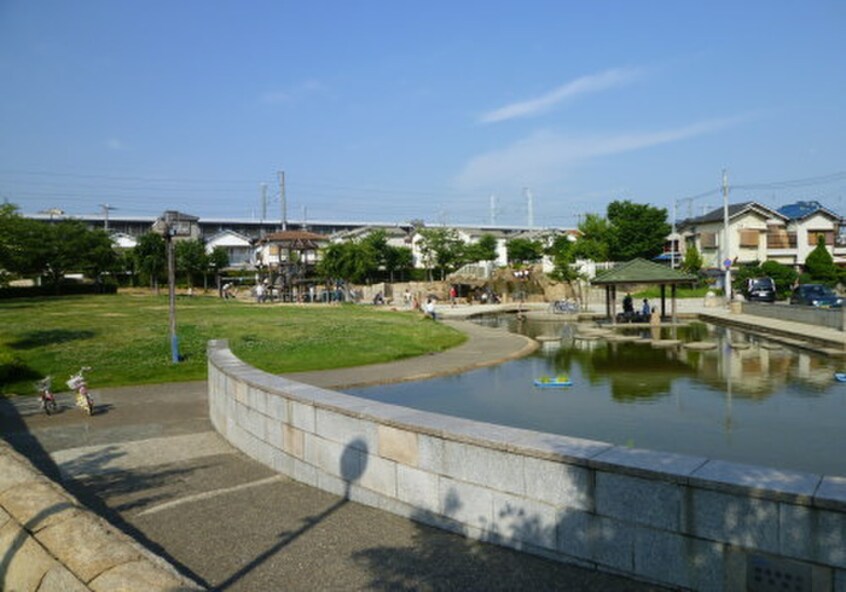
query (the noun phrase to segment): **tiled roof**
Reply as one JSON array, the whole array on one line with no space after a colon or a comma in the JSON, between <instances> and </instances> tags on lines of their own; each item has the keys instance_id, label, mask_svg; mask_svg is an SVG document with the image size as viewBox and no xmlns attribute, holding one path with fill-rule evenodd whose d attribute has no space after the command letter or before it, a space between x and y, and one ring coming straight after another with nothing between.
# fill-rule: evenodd
<instances>
[{"instance_id":1,"label":"tiled roof","mask_svg":"<svg viewBox=\"0 0 846 592\"><path fill-rule=\"evenodd\" d=\"M639 284L670 284L693 283L697 281L696 276L674 269L669 268L664 265L651 262L641 258L636 258L599 275L590 282L594 285Z\"/></svg>"},{"instance_id":2,"label":"tiled roof","mask_svg":"<svg viewBox=\"0 0 846 592\"><path fill-rule=\"evenodd\" d=\"M822 212L834 218L839 218L839 216L816 201L799 201L792 204L788 204L778 209L779 213L791 220L803 219L812 215L818 212Z\"/></svg>"}]
</instances>

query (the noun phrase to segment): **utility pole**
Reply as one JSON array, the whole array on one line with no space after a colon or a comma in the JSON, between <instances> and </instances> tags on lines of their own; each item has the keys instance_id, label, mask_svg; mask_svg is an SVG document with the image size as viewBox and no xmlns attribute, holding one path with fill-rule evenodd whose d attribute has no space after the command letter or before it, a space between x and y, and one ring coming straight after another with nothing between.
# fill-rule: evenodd
<instances>
[{"instance_id":1,"label":"utility pole","mask_svg":"<svg viewBox=\"0 0 846 592\"><path fill-rule=\"evenodd\" d=\"M100 206L103 210L104 214L104 229L107 234L109 231L109 211L116 209L116 208L107 204L100 204Z\"/></svg>"},{"instance_id":2,"label":"utility pole","mask_svg":"<svg viewBox=\"0 0 846 592\"><path fill-rule=\"evenodd\" d=\"M671 269L676 269L676 246L677 238L676 234L677 222L677 206L678 200L673 200L672 219L671 249Z\"/></svg>"},{"instance_id":3,"label":"utility pole","mask_svg":"<svg viewBox=\"0 0 846 592\"><path fill-rule=\"evenodd\" d=\"M264 235L264 223L266 219L267 215L267 183L260 183L261 197L261 210L260 233L262 239Z\"/></svg>"},{"instance_id":4,"label":"utility pole","mask_svg":"<svg viewBox=\"0 0 846 592\"><path fill-rule=\"evenodd\" d=\"M524 188L524 194L527 200L527 204L528 214L527 219L529 228L534 228L534 218L533 197L531 192L529 188Z\"/></svg>"},{"instance_id":5,"label":"utility pole","mask_svg":"<svg viewBox=\"0 0 846 592\"><path fill-rule=\"evenodd\" d=\"M278 179L280 190L280 197L281 217L282 231L287 231L287 206L285 188L285 171L278 171Z\"/></svg>"},{"instance_id":6,"label":"utility pole","mask_svg":"<svg viewBox=\"0 0 846 592\"><path fill-rule=\"evenodd\" d=\"M496 198L494 194L490 194L490 225L495 227L496 221Z\"/></svg>"},{"instance_id":7,"label":"utility pole","mask_svg":"<svg viewBox=\"0 0 846 592\"><path fill-rule=\"evenodd\" d=\"M728 197L729 191L727 171L724 169L722 173L723 214L724 228L723 245L721 251L724 260L721 262L725 267L725 284L724 289L727 303L731 303L731 259L729 249L729 218Z\"/></svg>"}]
</instances>

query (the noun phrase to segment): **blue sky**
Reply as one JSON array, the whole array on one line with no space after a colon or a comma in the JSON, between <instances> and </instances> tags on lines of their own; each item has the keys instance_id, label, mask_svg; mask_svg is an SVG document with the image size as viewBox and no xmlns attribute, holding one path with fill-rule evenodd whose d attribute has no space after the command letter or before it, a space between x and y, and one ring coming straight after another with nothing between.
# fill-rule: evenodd
<instances>
[{"instance_id":1,"label":"blue sky","mask_svg":"<svg viewBox=\"0 0 846 592\"><path fill-rule=\"evenodd\" d=\"M87 1L0 0L0 196L30 213L55 207L76 214L94 213L107 203L124 215L153 215L170 208L205 217L261 218L261 183L267 184L268 220L281 217L276 171L285 170L289 219L486 224L528 224L527 190L531 193L535 226L575 226L585 213L604 213L609 201L624 199L679 210L679 217L721 205L720 172L727 168L733 202L753 199L774 207L800 199L816 199L837 212L846 213L846 117L846 2L514 1L415 2Z\"/></svg>"}]
</instances>

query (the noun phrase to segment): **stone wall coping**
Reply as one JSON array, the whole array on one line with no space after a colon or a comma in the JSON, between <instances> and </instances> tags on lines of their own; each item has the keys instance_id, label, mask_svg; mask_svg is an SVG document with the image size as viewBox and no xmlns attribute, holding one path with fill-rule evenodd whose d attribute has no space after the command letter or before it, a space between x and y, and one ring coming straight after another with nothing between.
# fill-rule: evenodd
<instances>
[{"instance_id":1,"label":"stone wall coping","mask_svg":"<svg viewBox=\"0 0 846 592\"><path fill-rule=\"evenodd\" d=\"M156 555L88 509L62 487L45 476L26 458L0 439L0 569L0 589L21 590L142 590L153 592L201 590L201 586L180 574L170 563Z\"/></svg>"},{"instance_id":2,"label":"stone wall coping","mask_svg":"<svg viewBox=\"0 0 846 592\"><path fill-rule=\"evenodd\" d=\"M243 362L232 353L226 340L214 340L209 343L208 354L211 362L250 386L259 388L267 392L347 416L376 422L421 434L542 459L563 461L569 464L661 481L695 486L704 489L763 499L788 502L840 511L846 510L846 477L828 476L750 465L675 453L629 448L598 441L570 437L499 425L413 409L366 399L297 382L261 371Z\"/></svg>"}]
</instances>

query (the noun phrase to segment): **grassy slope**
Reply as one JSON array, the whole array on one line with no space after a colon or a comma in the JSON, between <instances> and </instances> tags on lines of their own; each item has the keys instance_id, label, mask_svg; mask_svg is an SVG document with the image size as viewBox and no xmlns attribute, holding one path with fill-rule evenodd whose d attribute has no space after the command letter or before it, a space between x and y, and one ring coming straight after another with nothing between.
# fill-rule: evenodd
<instances>
[{"instance_id":1,"label":"grassy slope","mask_svg":"<svg viewBox=\"0 0 846 592\"><path fill-rule=\"evenodd\" d=\"M420 314L386 311L360 306L275 306L228 301L208 297L180 298L177 302L177 331L184 362L171 364L168 331L168 305L166 296L120 294L116 296L92 296L0 301L0 360L15 356L25 363L24 374L0 386L0 393L31 393L33 379L48 374L54 375L54 389L64 391L64 380L82 365L91 366L90 381L95 387L205 379L206 371L205 351L208 339L227 338L235 354L261 369L275 373L343 367L386 361L447 349L464 341L464 336L446 326L422 319Z\"/></svg>"}]
</instances>

